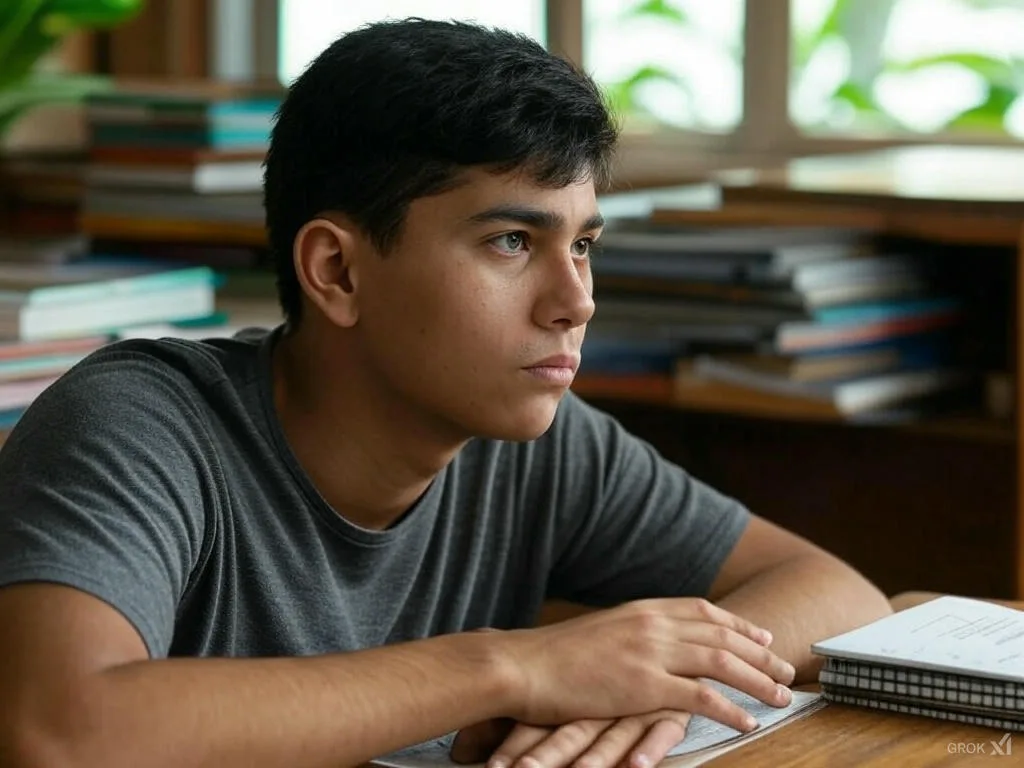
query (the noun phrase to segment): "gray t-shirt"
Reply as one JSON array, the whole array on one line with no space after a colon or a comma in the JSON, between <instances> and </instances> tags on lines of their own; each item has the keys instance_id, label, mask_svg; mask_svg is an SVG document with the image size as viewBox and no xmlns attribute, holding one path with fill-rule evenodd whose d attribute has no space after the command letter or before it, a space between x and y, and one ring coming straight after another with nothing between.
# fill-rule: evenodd
<instances>
[{"instance_id":1,"label":"gray t-shirt","mask_svg":"<svg viewBox=\"0 0 1024 768\"><path fill-rule=\"evenodd\" d=\"M642 597L704 595L749 518L745 508L687 475L607 416L570 394L563 398L550 431L531 443L472 440L437 477L409 512L387 531L369 531L349 523L327 505L291 453L274 411L269 356L277 332L247 332L231 340L125 340L94 353L41 395L15 428L0 454L0 585L29 581L57 582L86 591L118 609L138 629L152 657L305 655L343 651L483 627L509 628L532 625L545 598L562 598L600 607Z\"/></svg>"}]
</instances>

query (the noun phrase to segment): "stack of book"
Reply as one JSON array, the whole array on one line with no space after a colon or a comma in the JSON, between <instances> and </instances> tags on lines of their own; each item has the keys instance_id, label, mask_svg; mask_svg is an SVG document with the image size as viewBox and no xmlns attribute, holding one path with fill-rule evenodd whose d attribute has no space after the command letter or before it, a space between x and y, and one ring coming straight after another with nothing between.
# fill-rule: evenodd
<instances>
[{"instance_id":1,"label":"stack of book","mask_svg":"<svg viewBox=\"0 0 1024 768\"><path fill-rule=\"evenodd\" d=\"M88 141L85 151L59 156L19 155L0 163L0 373L0 428L9 427L42 390L93 350L128 336L222 336L257 317L267 326L279 321L267 256L262 197L263 166L272 125L285 91L278 83L168 82L120 81L114 89L89 97L85 105Z\"/></svg>"},{"instance_id":2,"label":"stack of book","mask_svg":"<svg viewBox=\"0 0 1024 768\"><path fill-rule=\"evenodd\" d=\"M262 245L265 239L262 200L262 167L274 118L284 93L279 85L203 82L195 83L126 85L90 98L86 107L89 141L82 220L83 230L97 239L136 242L218 243L235 246Z\"/></svg>"},{"instance_id":3,"label":"stack of book","mask_svg":"<svg viewBox=\"0 0 1024 768\"><path fill-rule=\"evenodd\" d=\"M168 269L142 261L120 263L83 260L66 264L30 264L0 263L0 429L8 429L39 394L84 357L108 343L135 334L137 328L184 326L222 321L216 309L217 274L208 267L199 266Z\"/></svg>"},{"instance_id":4,"label":"stack of book","mask_svg":"<svg viewBox=\"0 0 1024 768\"><path fill-rule=\"evenodd\" d=\"M822 694L829 701L891 712L924 716L990 727L1003 731L1024 731L1024 612L1000 605L967 598L945 596L899 612L861 628L814 644L811 650L825 659L819 677ZM1010 754L1011 737L993 738L993 754Z\"/></svg>"},{"instance_id":5,"label":"stack of book","mask_svg":"<svg viewBox=\"0 0 1024 768\"><path fill-rule=\"evenodd\" d=\"M583 351L589 373L666 372L676 377L678 398L699 407L786 412L814 417L852 418L887 413L893 408L962 386L968 378L951 363L951 335L964 314L958 297L941 292L933 278L934 260L882 247L862 230L814 227L726 227L685 229L629 219L606 229L593 264L597 308Z\"/></svg>"}]
</instances>

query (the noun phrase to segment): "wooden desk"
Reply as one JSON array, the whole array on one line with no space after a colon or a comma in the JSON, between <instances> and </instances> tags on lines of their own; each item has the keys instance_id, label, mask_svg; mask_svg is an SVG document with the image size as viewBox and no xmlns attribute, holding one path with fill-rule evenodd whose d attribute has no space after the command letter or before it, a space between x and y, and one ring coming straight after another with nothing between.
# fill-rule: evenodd
<instances>
[{"instance_id":1,"label":"wooden desk","mask_svg":"<svg viewBox=\"0 0 1024 768\"><path fill-rule=\"evenodd\" d=\"M820 768L866 768L873 765L891 768L938 766L945 768L982 764L994 768L1018 764L1021 759L1016 750L1024 755L1024 734L1017 734L1021 745L1010 744L1017 749L1009 756L995 755L991 741L1000 741L1004 733L991 729L951 723L915 716L878 713L865 709L830 703L822 709L705 764L714 768ZM672 759L663 764L671 768ZM984 754L976 753L982 746Z\"/></svg>"}]
</instances>

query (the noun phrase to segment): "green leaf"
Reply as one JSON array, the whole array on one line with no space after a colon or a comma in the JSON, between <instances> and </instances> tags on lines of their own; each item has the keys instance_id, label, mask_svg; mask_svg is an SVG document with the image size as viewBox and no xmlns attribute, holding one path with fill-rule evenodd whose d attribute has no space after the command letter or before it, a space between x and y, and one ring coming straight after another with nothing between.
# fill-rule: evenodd
<instances>
[{"instance_id":1,"label":"green leaf","mask_svg":"<svg viewBox=\"0 0 1024 768\"><path fill-rule=\"evenodd\" d=\"M990 86L988 96L982 103L963 112L947 122L945 129L973 130L1000 133L1005 133L1005 116L1018 97L1017 90L998 86Z\"/></svg>"},{"instance_id":2,"label":"green leaf","mask_svg":"<svg viewBox=\"0 0 1024 768\"><path fill-rule=\"evenodd\" d=\"M647 111L637 99L637 93L641 85L657 81L667 82L681 89L692 100L692 94L688 83L678 75L670 70L654 65L647 65L640 68L622 80L606 84L603 89L610 108L618 114L625 116L647 113Z\"/></svg>"},{"instance_id":3,"label":"green leaf","mask_svg":"<svg viewBox=\"0 0 1024 768\"><path fill-rule=\"evenodd\" d=\"M685 81L678 75L674 72L658 65L645 65L640 68L623 81L629 87L634 87L640 84L654 80L664 80L683 87L686 87Z\"/></svg>"},{"instance_id":4,"label":"green leaf","mask_svg":"<svg viewBox=\"0 0 1024 768\"><path fill-rule=\"evenodd\" d=\"M18 119L31 109L45 104L77 102L92 94L110 90L114 87L112 81L106 77L87 75L66 75L38 74L26 78L19 84L0 90L0 137Z\"/></svg>"},{"instance_id":5,"label":"green leaf","mask_svg":"<svg viewBox=\"0 0 1024 768\"><path fill-rule=\"evenodd\" d=\"M49 34L61 35L78 28L109 28L120 24L137 15L144 8L145 0L51 0L46 7L46 12L41 21L41 27Z\"/></svg>"},{"instance_id":6,"label":"green leaf","mask_svg":"<svg viewBox=\"0 0 1024 768\"><path fill-rule=\"evenodd\" d=\"M1014 68L1011 62L1004 59L974 52L950 52L952 53L937 54L901 62L888 62L885 66L885 71L896 73L920 71L937 65L958 65L976 73L988 82L1006 86L1014 83Z\"/></svg>"},{"instance_id":7,"label":"green leaf","mask_svg":"<svg viewBox=\"0 0 1024 768\"><path fill-rule=\"evenodd\" d=\"M859 112L878 112L879 108L870 95L861 85L848 81L841 84L830 97L829 101L839 101L847 103Z\"/></svg>"},{"instance_id":8,"label":"green leaf","mask_svg":"<svg viewBox=\"0 0 1024 768\"><path fill-rule=\"evenodd\" d=\"M825 42L834 37L842 37L842 20L845 15L849 0L834 0L831 8L825 16L817 29L808 35L802 36L795 40L793 47L794 66L800 69L807 65L816 50Z\"/></svg>"},{"instance_id":9,"label":"green leaf","mask_svg":"<svg viewBox=\"0 0 1024 768\"><path fill-rule=\"evenodd\" d=\"M658 19L684 25L689 24L689 19L683 10L665 0L642 0L623 13L621 18L626 19L653 17Z\"/></svg>"},{"instance_id":10,"label":"green leaf","mask_svg":"<svg viewBox=\"0 0 1024 768\"><path fill-rule=\"evenodd\" d=\"M45 6L46 0L19 0L7 8L7 14L0 25L0 79L2 79L5 71L11 73L14 61L21 63L23 57L19 55L19 49L25 46L35 49L42 43L50 42L38 27L38 16ZM26 72L13 70L13 76L19 77Z\"/></svg>"}]
</instances>

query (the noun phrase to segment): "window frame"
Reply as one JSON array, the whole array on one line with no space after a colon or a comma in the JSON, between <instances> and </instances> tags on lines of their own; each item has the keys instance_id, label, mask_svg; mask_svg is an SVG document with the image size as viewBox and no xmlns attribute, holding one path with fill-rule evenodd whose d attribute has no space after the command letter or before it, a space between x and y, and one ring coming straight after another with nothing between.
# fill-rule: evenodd
<instances>
[{"instance_id":1,"label":"window frame","mask_svg":"<svg viewBox=\"0 0 1024 768\"><path fill-rule=\"evenodd\" d=\"M910 134L885 137L821 136L802 133L789 116L790 45L790 0L744 0L742 115L738 125L731 133L717 134L671 130L646 134L623 132L617 157L616 176L621 184L668 183L695 178L716 170L775 165L793 157L915 144L1004 145L1021 143L1010 136L979 137L950 134ZM280 7L278 0L211 0L210 62L213 76L277 78ZM584 59L583 0L547 0L545 17L548 49L577 63ZM245 8L249 14L249 44L240 43L238 21ZM231 62L233 69L217 69L220 62ZM224 56L222 50L234 50L234 58Z\"/></svg>"}]
</instances>

